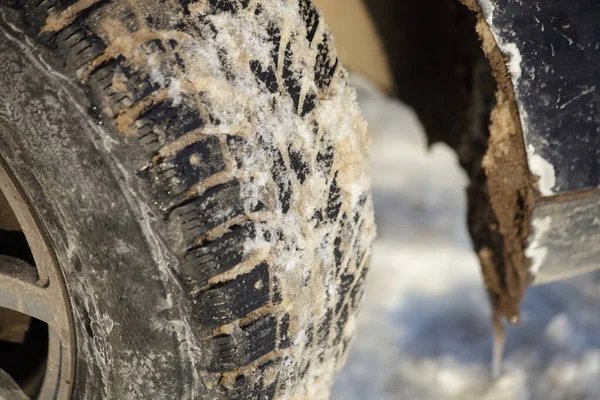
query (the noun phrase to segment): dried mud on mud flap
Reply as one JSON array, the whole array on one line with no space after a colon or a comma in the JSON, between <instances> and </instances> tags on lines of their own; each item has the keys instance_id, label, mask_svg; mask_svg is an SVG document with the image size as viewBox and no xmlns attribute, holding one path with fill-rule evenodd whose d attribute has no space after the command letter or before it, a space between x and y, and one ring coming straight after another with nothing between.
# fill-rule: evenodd
<instances>
[{"instance_id":1,"label":"dried mud on mud flap","mask_svg":"<svg viewBox=\"0 0 600 400\"><path fill-rule=\"evenodd\" d=\"M511 84L507 81L508 77L503 57L494 42L488 27L481 19L476 28L482 39L484 51L492 63L496 78L499 83L499 89L496 94L496 106L491 115L490 138L488 150L483 160L483 166L487 173L491 204L498 220L498 230L503 237L504 255L504 270L502 274L506 277L507 298L498 293L500 285L492 280L486 281L488 289L500 297L497 305L499 314L514 323L520 318L518 308L526 287L530 284L529 263L524 253L530 231L531 211L534 194L534 188L526 162L526 155L522 139L522 134Z\"/></svg>"},{"instance_id":2,"label":"dried mud on mud flap","mask_svg":"<svg viewBox=\"0 0 600 400\"><path fill-rule=\"evenodd\" d=\"M535 184L529 172L520 121L509 69L509 60L497 44L476 1L463 0L464 4L477 15L476 29L486 59L482 68L480 81L487 82L493 78L493 84L481 85L479 90L489 92L473 96L473 102L481 101L486 96L494 95L487 105L475 107L476 112L489 113L481 129L484 133L474 132L462 145L470 150L462 152L472 157L466 164L464 155L461 160L471 178L471 186L469 190L469 224L475 247L481 262L485 285L492 303L494 324L497 335L501 335L502 328L501 317L515 324L519 319L519 308L524 293L532 278L529 271L529 261L525 255L530 229L532 207L535 197Z\"/></svg>"},{"instance_id":3,"label":"dried mud on mud flap","mask_svg":"<svg viewBox=\"0 0 600 400\"><path fill-rule=\"evenodd\" d=\"M598 268L597 247L593 239L600 234L600 227L594 223L597 214L592 209L598 197L598 156L600 142L595 134L599 128L595 95L598 84L597 66L598 56L597 31L591 22L600 18L600 9L592 2L556 2L542 6L535 3L523 3L510 0L480 0L484 17L499 48L505 54L519 114L529 169L534 178L536 191L535 205L531 206L532 224L526 255L531 258L530 272L534 278L534 283L552 282Z\"/></svg>"},{"instance_id":4,"label":"dried mud on mud flap","mask_svg":"<svg viewBox=\"0 0 600 400\"><path fill-rule=\"evenodd\" d=\"M481 261L485 283L493 306L496 330L501 331L501 317L515 322L519 317L519 306L525 290L531 279L528 268L529 262L524 253L528 240L535 184L530 178L517 105L507 64L509 60L498 46L476 1L439 0L430 3L382 1L373 0L366 3L381 31L395 77L399 97L415 110L426 131L429 143L443 141L454 149L471 182L468 188L468 223L473 243Z\"/></svg>"},{"instance_id":5,"label":"dried mud on mud flap","mask_svg":"<svg viewBox=\"0 0 600 400\"><path fill-rule=\"evenodd\" d=\"M597 41L589 42L589 28L585 21L599 12L587 5L567 13L571 3L557 3L541 8L537 5L501 0L463 0L464 4L478 14L477 30L497 85L495 106L491 114L487 150L481 164L486 175L476 183L475 209L488 211L478 214L486 222L471 225L472 234L482 263L485 282L493 305L496 337L502 342L502 317L513 323L519 320L519 305L527 285L562 279L598 268L598 252L593 239L600 235L600 229L595 225L598 191L595 171L597 143L589 141L585 133L595 129L597 122L586 114L594 114L587 105L582 108L573 105L590 94L595 83L595 55L591 49ZM564 135L566 124L575 124L572 135ZM559 96L556 104L547 101L548 96ZM579 44L571 36L586 38ZM567 70L577 64L577 74ZM500 342L494 357L499 360ZM571 30L567 35L557 28ZM560 46L556 40L567 41ZM581 10L589 11L584 18ZM577 85L566 82L578 81ZM571 162L574 153L576 161Z\"/></svg>"},{"instance_id":6,"label":"dried mud on mud flap","mask_svg":"<svg viewBox=\"0 0 600 400\"><path fill-rule=\"evenodd\" d=\"M61 267L72 303L77 349L73 398L257 399L326 398L334 376L344 360L354 330L355 316L361 301L374 233L366 129L344 69L338 62L330 33L310 1L196 1L15 0L0 2L0 101L9 107L0 113L0 153L35 206Z\"/></svg>"}]
</instances>

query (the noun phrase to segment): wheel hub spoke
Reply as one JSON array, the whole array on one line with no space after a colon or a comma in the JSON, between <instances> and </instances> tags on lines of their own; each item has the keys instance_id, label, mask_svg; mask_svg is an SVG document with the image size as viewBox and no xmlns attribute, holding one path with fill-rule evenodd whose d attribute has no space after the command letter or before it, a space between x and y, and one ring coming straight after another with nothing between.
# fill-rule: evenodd
<instances>
[{"instance_id":1,"label":"wheel hub spoke","mask_svg":"<svg viewBox=\"0 0 600 400\"><path fill-rule=\"evenodd\" d=\"M65 323L61 320L62 314L58 308L62 301L60 294L55 291L52 286L41 287L36 284L37 280L36 269L25 262L15 258L0 255L0 297L0 307L9 309L23 313L47 323L51 327L56 330L60 330L60 325Z\"/></svg>"},{"instance_id":2,"label":"wheel hub spoke","mask_svg":"<svg viewBox=\"0 0 600 400\"><path fill-rule=\"evenodd\" d=\"M0 157L0 189L3 199L0 205L6 211L7 204L13 215L12 223L3 225L3 228L13 230L17 224L25 237L34 260L30 263L18 258L0 255L0 307L18 312L46 323L48 327L48 344L45 368L40 377L41 383L36 399L42 400L70 399L73 380L75 356L74 351L74 333L72 326L70 307L66 286L59 265L42 224L28 198L7 166ZM3 398L2 385L0 381L0 398Z\"/></svg>"}]
</instances>

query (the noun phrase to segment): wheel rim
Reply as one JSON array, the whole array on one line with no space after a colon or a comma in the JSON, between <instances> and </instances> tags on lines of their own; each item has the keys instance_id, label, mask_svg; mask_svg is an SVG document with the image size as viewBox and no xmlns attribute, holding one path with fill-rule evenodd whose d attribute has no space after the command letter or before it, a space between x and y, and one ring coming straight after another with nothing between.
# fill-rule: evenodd
<instances>
[{"instance_id":1,"label":"wheel rim","mask_svg":"<svg viewBox=\"0 0 600 400\"><path fill-rule=\"evenodd\" d=\"M41 369L38 375L42 381L34 389L37 394L36 398L42 400L65 400L70 398L74 374L75 355L73 322L66 286L56 257L40 220L37 216L33 206L4 161L0 158L0 192L6 201L0 202L0 208L4 202L9 206L13 216L25 237L33 260L28 262L16 257L0 255L0 308L20 313L47 324L48 342L45 369ZM15 363L23 361L14 359Z\"/></svg>"}]
</instances>

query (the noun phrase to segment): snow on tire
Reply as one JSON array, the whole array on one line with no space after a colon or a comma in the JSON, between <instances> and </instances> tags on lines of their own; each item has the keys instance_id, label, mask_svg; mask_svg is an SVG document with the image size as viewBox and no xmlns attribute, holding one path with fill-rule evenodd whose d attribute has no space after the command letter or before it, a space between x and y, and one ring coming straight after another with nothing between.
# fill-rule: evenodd
<instances>
[{"instance_id":1,"label":"snow on tire","mask_svg":"<svg viewBox=\"0 0 600 400\"><path fill-rule=\"evenodd\" d=\"M353 333L355 315L360 305L374 231L366 125L357 106L355 90L348 85L345 70L337 60L332 37L310 0L284 2L276 0L192 1L16 0L21 21L9 20L9 25L20 24L41 44L53 50L49 60L63 76L79 80L104 139L112 144L97 150L123 167L117 173L133 176L143 208L158 216L146 235L155 241L157 269L165 282L173 277L175 283L162 293L151 293L164 309L177 309L182 319L163 319L149 306L142 318L153 319L154 334L177 337L180 346L172 350L185 360L187 377L170 376L182 382L179 398L327 398L334 375L343 361ZM110 371L111 332L93 335L89 329L78 328L78 344L93 350L78 353L83 365L76 375L98 383L75 386L80 398L97 398L93 391L100 387L108 398L133 398L134 394L150 396L160 393L154 384L129 382L120 386L109 382L111 373L89 376L90 371ZM97 306L114 322L117 300L106 297L92 307L70 279L71 273L66 270L67 284L72 288L76 323L98 313ZM170 373L152 358L143 362L151 363L158 379L165 379ZM132 331L134 339L146 333Z\"/></svg>"}]
</instances>

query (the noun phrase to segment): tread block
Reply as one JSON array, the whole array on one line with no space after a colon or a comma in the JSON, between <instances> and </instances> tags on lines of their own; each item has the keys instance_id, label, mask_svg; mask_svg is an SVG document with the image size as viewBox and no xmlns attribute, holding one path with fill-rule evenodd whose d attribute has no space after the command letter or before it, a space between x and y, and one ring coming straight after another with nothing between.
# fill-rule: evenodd
<instances>
[{"instance_id":1,"label":"tread block","mask_svg":"<svg viewBox=\"0 0 600 400\"><path fill-rule=\"evenodd\" d=\"M235 13L242 9L246 9L248 7L250 0L208 0L215 11Z\"/></svg>"},{"instance_id":2,"label":"tread block","mask_svg":"<svg viewBox=\"0 0 600 400\"><path fill-rule=\"evenodd\" d=\"M19 0L18 2L24 10L24 20L27 25L37 30L39 30L44 24L48 14L48 10L52 8L55 9L61 9L59 2L59 0Z\"/></svg>"},{"instance_id":3,"label":"tread block","mask_svg":"<svg viewBox=\"0 0 600 400\"><path fill-rule=\"evenodd\" d=\"M260 400L271 400L275 399L276 389L276 382L268 386L256 385L248 389L243 389L235 391L232 393L226 393L226 398L229 400L247 400L251 399Z\"/></svg>"},{"instance_id":4,"label":"tread block","mask_svg":"<svg viewBox=\"0 0 600 400\"><path fill-rule=\"evenodd\" d=\"M227 135L226 139L228 148L231 150L231 154L234 159L236 168L243 168L244 164L244 156L246 151L249 151L249 147L246 139L238 136Z\"/></svg>"},{"instance_id":5,"label":"tread block","mask_svg":"<svg viewBox=\"0 0 600 400\"><path fill-rule=\"evenodd\" d=\"M334 332L335 335L333 339L333 344L336 346L340 344L343 337L344 330L348 320L350 314L349 312L348 305L345 305L339 315L335 325Z\"/></svg>"},{"instance_id":6,"label":"tread block","mask_svg":"<svg viewBox=\"0 0 600 400\"><path fill-rule=\"evenodd\" d=\"M219 239L212 241L200 247L194 248L187 252L183 259L181 267L181 272L185 275L187 279L193 280L196 285L204 286L208 280L224 272L229 270L243 261L245 254L244 244L247 238L255 237L255 229L253 224L246 224L235 227L229 232Z\"/></svg>"},{"instance_id":7,"label":"tread block","mask_svg":"<svg viewBox=\"0 0 600 400\"><path fill-rule=\"evenodd\" d=\"M148 79L138 72L126 65L126 61L123 57L119 57L114 63L109 64L106 68L110 68L112 73L112 77L110 81L111 85L105 90L105 96L102 97L108 105L113 115L117 115L124 109L129 107L162 88L159 83ZM125 85L125 91L117 90L112 86L113 81Z\"/></svg>"},{"instance_id":8,"label":"tread block","mask_svg":"<svg viewBox=\"0 0 600 400\"><path fill-rule=\"evenodd\" d=\"M273 292L272 299L273 303L277 304L282 302L283 300L283 296L281 290L281 286L277 277L275 275L273 278Z\"/></svg>"},{"instance_id":9,"label":"tread block","mask_svg":"<svg viewBox=\"0 0 600 400\"><path fill-rule=\"evenodd\" d=\"M303 106L301 112L301 116L303 117L307 115L309 113L316 107L316 101L317 97L315 93L314 92L310 92L305 95Z\"/></svg>"},{"instance_id":10,"label":"tread block","mask_svg":"<svg viewBox=\"0 0 600 400\"><path fill-rule=\"evenodd\" d=\"M235 76L233 72L232 73L232 68L229 61L227 49L222 47L218 49L217 55L220 62L220 65L221 69L225 74L226 79L229 81L233 81L235 80Z\"/></svg>"},{"instance_id":11,"label":"tread block","mask_svg":"<svg viewBox=\"0 0 600 400\"><path fill-rule=\"evenodd\" d=\"M318 51L314 69L315 77L315 81L319 89L323 89L330 86L332 80L338 65L338 58L332 58L329 42L330 38L328 34L324 34L321 41L318 45Z\"/></svg>"},{"instance_id":12,"label":"tread block","mask_svg":"<svg viewBox=\"0 0 600 400\"><path fill-rule=\"evenodd\" d=\"M272 315L268 315L243 327L231 335L221 335L211 339L212 352L213 356L208 367L211 372L222 372L234 370L248 364L276 349L277 323L277 319Z\"/></svg>"},{"instance_id":13,"label":"tread block","mask_svg":"<svg viewBox=\"0 0 600 400\"><path fill-rule=\"evenodd\" d=\"M326 347L327 341L329 337L330 329L332 325L333 321L333 311L330 309L328 309L325 315L319 323L317 334L317 345L320 347Z\"/></svg>"},{"instance_id":14,"label":"tread block","mask_svg":"<svg viewBox=\"0 0 600 400\"><path fill-rule=\"evenodd\" d=\"M343 239L341 236L337 236L334 240L334 256L336 268L336 276L339 275L342 270L343 265L342 265L344 254L343 250L341 247L343 243Z\"/></svg>"},{"instance_id":15,"label":"tread block","mask_svg":"<svg viewBox=\"0 0 600 400\"><path fill-rule=\"evenodd\" d=\"M279 327L279 342L277 346L278 349L282 349L290 347L292 345L292 341L289 333L290 321L290 316L286 313L282 318Z\"/></svg>"},{"instance_id":16,"label":"tread block","mask_svg":"<svg viewBox=\"0 0 600 400\"><path fill-rule=\"evenodd\" d=\"M359 307L362 301L365 289L365 283L367 275L368 268L363 268L359 276L353 286L349 298L352 309L357 310ZM362 257L360 261L362 262Z\"/></svg>"},{"instance_id":17,"label":"tread block","mask_svg":"<svg viewBox=\"0 0 600 400\"><path fill-rule=\"evenodd\" d=\"M103 40L84 24L76 21L55 35L55 45L64 53L66 60L66 65L75 70L77 70L84 65L103 53L106 49L106 45Z\"/></svg>"},{"instance_id":18,"label":"tread block","mask_svg":"<svg viewBox=\"0 0 600 400\"><path fill-rule=\"evenodd\" d=\"M288 171L286 167L280 151L275 149L276 155L271 171L273 179L276 183L278 191L278 198L283 214L287 213L290 209L292 197L292 187Z\"/></svg>"},{"instance_id":19,"label":"tread block","mask_svg":"<svg viewBox=\"0 0 600 400\"><path fill-rule=\"evenodd\" d=\"M225 170L226 166L222 156L220 144L218 138L214 136L210 136L203 140L191 144L179 152L173 157L165 160L156 166L149 169L149 173L151 178L159 190L172 195L177 195L181 194L194 185L214 174Z\"/></svg>"},{"instance_id":20,"label":"tread block","mask_svg":"<svg viewBox=\"0 0 600 400\"><path fill-rule=\"evenodd\" d=\"M309 43L311 43L315 35L319 22L319 15L311 0L300 0L299 7L300 13L305 23L307 31L306 36Z\"/></svg>"},{"instance_id":21,"label":"tread block","mask_svg":"<svg viewBox=\"0 0 600 400\"><path fill-rule=\"evenodd\" d=\"M225 324L229 323L246 315L253 311L266 305L269 303L269 292L270 286L269 267L265 262L254 268L251 272L241 275L230 281L220 284L201 293L195 300L196 318L205 326L213 328Z\"/></svg>"},{"instance_id":22,"label":"tread block","mask_svg":"<svg viewBox=\"0 0 600 400\"><path fill-rule=\"evenodd\" d=\"M350 274L345 274L341 276L340 281L338 288L338 296L340 300L336 306L336 313L339 312L343 304L346 300L346 296L350 291L355 283L355 279L354 275Z\"/></svg>"},{"instance_id":23,"label":"tread block","mask_svg":"<svg viewBox=\"0 0 600 400\"><path fill-rule=\"evenodd\" d=\"M281 33L278 27L271 23L267 28L268 41L272 43L272 47L270 53L273 64L269 65L265 68L258 60L251 60L249 64L252 71L258 80L264 84L270 92L274 94L278 92L279 87L276 76L276 70L278 66L279 58L279 49L281 42Z\"/></svg>"},{"instance_id":24,"label":"tread block","mask_svg":"<svg viewBox=\"0 0 600 400\"><path fill-rule=\"evenodd\" d=\"M293 150L291 144L288 148L288 151L290 159L290 165L292 169L295 173L301 185L304 183L310 171L308 163L305 160L301 152Z\"/></svg>"},{"instance_id":25,"label":"tread block","mask_svg":"<svg viewBox=\"0 0 600 400\"><path fill-rule=\"evenodd\" d=\"M240 186L239 181L235 180L231 182L211 188L207 192L191 201L178 207L173 210L173 216L175 221L180 224L184 239L184 248L191 248L199 238L211 229L226 222L236 216L241 215L244 211L240 201Z\"/></svg>"},{"instance_id":26,"label":"tread block","mask_svg":"<svg viewBox=\"0 0 600 400\"><path fill-rule=\"evenodd\" d=\"M319 171L323 173L325 176L329 176L333 165L334 155L334 151L333 146L329 143L324 143L325 139L321 140L321 144L319 152L317 155L316 160Z\"/></svg>"},{"instance_id":27,"label":"tread block","mask_svg":"<svg viewBox=\"0 0 600 400\"><path fill-rule=\"evenodd\" d=\"M291 42L289 42L286 47L282 75L284 81L284 85L286 90L290 96L293 102L295 111L298 110L298 107L300 99L301 86L299 81L296 77L296 74L291 70L292 65L292 61L293 55L291 47Z\"/></svg>"},{"instance_id":28,"label":"tread block","mask_svg":"<svg viewBox=\"0 0 600 400\"><path fill-rule=\"evenodd\" d=\"M172 51L173 56L179 68L182 72L185 72L187 68L185 62L182 57L180 52L179 43L177 40L173 39L169 39L167 42L169 46L169 47Z\"/></svg>"},{"instance_id":29,"label":"tread block","mask_svg":"<svg viewBox=\"0 0 600 400\"><path fill-rule=\"evenodd\" d=\"M354 224L356 224L359 222L360 218L364 213L364 208L368 199L368 195L365 193L361 193L360 197L354 212L353 219Z\"/></svg>"},{"instance_id":30,"label":"tread block","mask_svg":"<svg viewBox=\"0 0 600 400\"><path fill-rule=\"evenodd\" d=\"M118 69L120 68L119 65L124 59L120 58L107 63L93 71L89 77L89 85L91 89L92 96L98 105L101 99L105 99L114 92L113 87L113 79Z\"/></svg>"},{"instance_id":31,"label":"tread block","mask_svg":"<svg viewBox=\"0 0 600 400\"><path fill-rule=\"evenodd\" d=\"M257 380L243 374L236 377L236 380L232 388L229 388L223 392L219 391L204 397L211 399L222 398L229 400L271 400L275 399L278 383L278 378L268 385L266 385L264 381L265 371L268 367L272 367L275 363L279 365L281 364L281 360L268 361L267 363L258 366L256 376L260 376Z\"/></svg>"},{"instance_id":32,"label":"tread block","mask_svg":"<svg viewBox=\"0 0 600 400\"><path fill-rule=\"evenodd\" d=\"M195 103L184 96L179 104L175 105L171 99L157 104L144 111L140 117L135 123L138 128L138 137L147 152L154 153L163 146L177 139L187 133L205 126L205 121L202 119L198 110L192 106Z\"/></svg>"},{"instance_id":33,"label":"tread block","mask_svg":"<svg viewBox=\"0 0 600 400\"><path fill-rule=\"evenodd\" d=\"M305 349L309 349L313 345L314 337L314 325L310 325L306 328L306 332L304 346Z\"/></svg>"},{"instance_id":34,"label":"tread block","mask_svg":"<svg viewBox=\"0 0 600 400\"><path fill-rule=\"evenodd\" d=\"M331 220L336 220L339 214L341 207L341 191L337 183L337 173L333 180L330 186L329 195L326 210L327 217Z\"/></svg>"},{"instance_id":35,"label":"tread block","mask_svg":"<svg viewBox=\"0 0 600 400\"><path fill-rule=\"evenodd\" d=\"M279 62L279 50L281 43L281 33L280 28L275 25L275 24L270 23L267 29L267 34L269 38L268 41L273 44L271 51L271 57L274 65L277 69Z\"/></svg>"},{"instance_id":36,"label":"tread block","mask_svg":"<svg viewBox=\"0 0 600 400\"><path fill-rule=\"evenodd\" d=\"M274 69L272 66L268 66L265 70L257 60L253 60L249 62L251 70L259 81L263 83L269 91L274 94L278 91L278 85Z\"/></svg>"}]
</instances>

